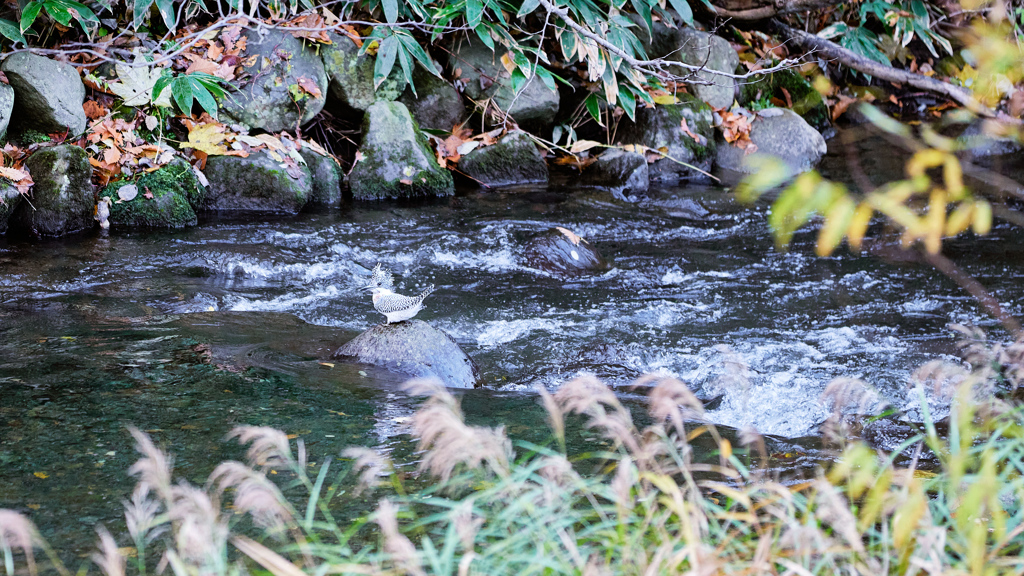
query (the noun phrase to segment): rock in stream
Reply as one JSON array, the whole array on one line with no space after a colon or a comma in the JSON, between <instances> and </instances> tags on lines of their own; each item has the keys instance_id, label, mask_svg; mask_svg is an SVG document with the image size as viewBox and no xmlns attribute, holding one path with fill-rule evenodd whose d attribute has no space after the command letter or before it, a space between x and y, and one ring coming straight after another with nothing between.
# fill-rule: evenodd
<instances>
[{"instance_id":1,"label":"rock in stream","mask_svg":"<svg viewBox=\"0 0 1024 576\"><path fill-rule=\"evenodd\" d=\"M337 359L353 359L358 362L382 367L391 371L415 377L436 377L450 388L474 388L478 386L479 369L450 335L419 320L411 320L392 324L381 324L367 330L339 348L332 356Z\"/></svg>"}]
</instances>

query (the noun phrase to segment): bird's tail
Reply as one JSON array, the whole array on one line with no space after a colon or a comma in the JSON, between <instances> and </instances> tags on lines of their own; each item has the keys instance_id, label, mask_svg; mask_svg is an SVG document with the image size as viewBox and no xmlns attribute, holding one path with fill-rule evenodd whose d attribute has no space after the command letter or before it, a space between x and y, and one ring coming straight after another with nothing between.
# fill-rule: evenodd
<instances>
[{"instance_id":1,"label":"bird's tail","mask_svg":"<svg viewBox=\"0 0 1024 576\"><path fill-rule=\"evenodd\" d=\"M421 293L419 297L420 301L421 301L434 291L434 287L435 288L433 284L431 284Z\"/></svg>"}]
</instances>

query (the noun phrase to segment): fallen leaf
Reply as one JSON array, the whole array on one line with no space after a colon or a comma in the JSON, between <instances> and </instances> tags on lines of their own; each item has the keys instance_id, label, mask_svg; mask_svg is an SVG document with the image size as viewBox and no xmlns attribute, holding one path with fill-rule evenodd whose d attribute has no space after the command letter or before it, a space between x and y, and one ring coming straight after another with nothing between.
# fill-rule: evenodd
<instances>
[{"instance_id":1,"label":"fallen leaf","mask_svg":"<svg viewBox=\"0 0 1024 576\"><path fill-rule=\"evenodd\" d=\"M83 103L83 108L87 118L91 120L95 120L106 116L109 112L107 108L99 104L93 100L88 100Z\"/></svg>"},{"instance_id":2,"label":"fallen leaf","mask_svg":"<svg viewBox=\"0 0 1024 576\"><path fill-rule=\"evenodd\" d=\"M38 478L42 479L46 479L50 477L49 476L48 474L44 472L34 472L33 475Z\"/></svg>"},{"instance_id":3,"label":"fallen leaf","mask_svg":"<svg viewBox=\"0 0 1024 576\"><path fill-rule=\"evenodd\" d=\"M680 124L682 131L692 138L697 144L701 145L705 144L704 139L700 135L696 134L690 130L687 123L686 118L681 118Z\"/></svg>"},{"instance_id":4,"label":"fallen leaf","mask_svg":"<svg viewBox=\"0 0 1024 576\"><path fill-rule=\"evenodd\" d=\"M118 189L117 194L120 200L127 202L133 200L138 194L138 187L134 184L128 184Z\"/></svg>"},{"instance_id":5,"label":"fallen leaf","mask_svg":"<svg viewBox=\"0 0 1024 576\"><path fill-rule=\"evenodd\" d=\"M579 246L581 241L586 242L584 239L573 232L563 227L556 227L556 231L557 230L567 237L575 246Z\"/></svg>"},{"instance_id":6,"label":"fallen leaf","mask_svg":"<svg viewBox=\"0 0 1024 576\"><path fill-rule=\"evenodd\" d=\"M296 81L298 85L302 90L315 98L319 98L322 93L314 80L307 77L299 77Z\"/></svg>"}]
</instances>

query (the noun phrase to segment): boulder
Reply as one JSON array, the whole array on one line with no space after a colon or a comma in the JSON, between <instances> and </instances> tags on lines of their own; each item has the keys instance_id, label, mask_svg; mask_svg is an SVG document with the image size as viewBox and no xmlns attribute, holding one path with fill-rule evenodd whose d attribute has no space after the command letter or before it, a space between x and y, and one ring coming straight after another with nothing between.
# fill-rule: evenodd
<instances>
[{"instance_id":1,"label":"boulder","mask_svg":"<svg viewBox=\"0 0 1024 576\"><path fill-rule=\"evenodd\" d=\"M312 192L312 181L309 169L302 165L290 166L276 160L266 151L253 152L246 158L234 156L209 156L204 172L208 182L205 209L215 211L276 213L296 214L305 206Z\"/></svg>"},{"instance_id":2,"label":"boulder","mask_svg":"<svg viewBox=\"0 0 1024 576\"><path fill-rule=\"evenodd\" d=\"M820 93L812 86L810 82L795 70L787 69L764 76L754 77L740 84L740 93L737 100L741 106L749 107L754 102L762 108L774 98L784 102L791 101L793 111L800 115L819 132L823 132L831 127L830 113Z\"/></svg>"},{"instance_id":3,"label":"boulder","mask_svg":"<svg viewBox=\"0 0 1024 576\"><path fill-rule=\"evenodd\" d=\"M455 193L451 174L439 166L424 136L417 127L405 105L398 102L379 101L369 107L364 117L362 128L363 138L359 151L361 156L349 174L349 184L353 197L359 199L373 199L445 196Z\"/></svg>"},{"instance_id":4,"label":"boulder","mask_svg":"<svg viewBox=\"0 0 1024 576\"><path fill-rule=\"evenodd\" d=\"M683 44L683 36L679 28L666 26L662 21L653 21L653 27L649 30L639 14L630 13L625 15L637 25L630 29L640 42L646 54L651 58L663 58L675 52Z\"/></svg>"},{"instance_id":5,"label":"boulder","mask_svg":"<svg viewBox=\"0 0 1024 576\"><path fill-rule=\"evenodd\" d=\"M545 126L551 124L555 118L559 107L559 95L557 91L549 89L539 78L533 78L518 96L512 90L511 77L500 61L501 52L495 52L481 43L470 44L465 42L449 52L448 68L452 71L459 71L455 76L463 83L464 93L468 98L478 101L492 98L497 107L507 112L521 125L534 125Z\"/></svg>"},{"instance_id":6,"label":"boulder","mask_svg":"<svg viewBox=\"0 0 1024 576\"><path fill-rule=\"evenodd\" d=\"M13 111L14 101L14 91L10 85L0 83L0 140L4 140L9 126Z\"/></svg>"},{"instance_id":7,"label":"boulder","mask_svg":"<svg viewBox=\"0 0 1024 576\"><path fill-rule=\"evenodd\" d=\"M716 148L712 111L708 105L687 94L678 94L680 103L649 108L637 108L635 123L626 123L621 129L623 143L640 144L653 150L660 150L669 157L660 159L649 166L649 177L652 182L674 183L684 179L702 181L709 178L699 170L710 171ZM682 129L684 119L689 133Z\"/></svg>"},{"instance_id":8,"label":"boulder","mask_svg":"<svg viewBox=\"0 0 1024 576\"><path fill-rule=\"evenodd\" d=\"M305 145L299 152L304 160L312 178L312 188L308 203L314 205L336 207L340 205L342 197L341 186L343 174L341 168L333 158L320 154Z\"/></svg>"},{"instance_id":9,"label":"boulder","mask_svg":"<svg viewBox=\"0 0 1024 576\"><path fill-rule=\"evenodd\" d=\"M1019 141L1011 135L1005 133L1006 131L999 122L991 122L979 121L971 124L958 136L958 143L965 157L971 161L986 160L1001 156L1013 155L1024 149Z\"/></svg>"},{"instance_id":10,"label":"boulder","mask_svg":"<svg viewBox=\"0 0 1024 576\"><path fill-rule=\"evenodd\" d=\"M68 132L74 137L85 131L88 122L83 108L85 88L76 69L69 64L25 52L20 52L7 57L0 67L0 71L4 72L15 94L13 114L14 124L18 130L37 130L44 133Z\"/></svg>"},{"instance_id":11,"label":"boulder","mask_svg":"<svg viewBox=\"0 0 1024 576\"><path fill-rule=\"evenodd\" d=\"M449 131L465 120L466 112L461 96L451 83L428 72L421 67L417 67L413 75L415 90L414 94L412 87L407 87L398 100L406 105L413 117L421 128Z\"/></svg>"},{"instance_id":12,"label":"boulder","mask_svg":"<svg viewBox=\"0 0 1024 576\"><path fill-rule=\"evenodd\" d=\"M375 89L373 80L376 57L366 54L359 56L360 49L346 36L330 33L332 44L320 46L320 53L329 81L329 95L333 103L338 104L343 110L364 113L376 100L395 101L407 86L400 66L397 61L389 75L380 86Z\"/></svg>"},{"instance_id":13,"label":"boulder","mask_svg":"<svg viewBox=\"0 0 1024 576\"><path fill-rule=\"evenodd\" d=\"M679 28L682 41L677 51L669 55L668 59L696 66L702 66L706 69L696 73L696 77L701 81L686 83L691 92L714 108L728 108L732 106L735 96L736 81L731 78L712 73L707 70L730 73L734 73L739 64L739 57L728 41L721 37L691 28ZM682 76L690 72L680 67L675 67L674 72Z\"/></svg>"},{"instance_id":14,"label":"boulder","mask_svg":"<svg viewBox=\"0 0 1024 576\"><path fill-rule=\"evenodd\" d=\"M538 235L528 241L525 251L526 260L530 267L559 275L571 276L608 270L611 266L590 243L565 229L555 228Z\"/></svg>"},{"instance_id":15,"label":"boulder","mask_svg":"<svg viewBox=\"0 0 1024 576\"><path fill-rule=\"evenodd\" d=\"M580 178L580 185L588 187L606 189L618 195L642 194L647 192L649 185L649 170L646 158L641 154L616 148L605 152L583 171Z\"/></svg>"},{"instance_id":16,"label":"boulder","mask_svg":"<svg viewBox=\"0 0 1024 576\"><path fill-rule=\"evenodd\" d=\"M358 362L383 367L391 371L415 377L436 377L450 388L474 388L479 386L478 378L479 370L475 364L458 345L452 337L443 331L434 328L425 322L416 319L392 324L382 324L365 331L339 348L332 356L337 359L353 359Z\"/></svg>"},{"instance_id":17,"label":"boulder","mask_svg":"<svg viewBox=\"0 0 1024 576\"><path fill-rule=\"evenodd\" d=\"M519 130L509 132L493 145L477 148L462 157L459 162L459 171L469 176L483 186L496 187L530 183L547 183L549 174L545 160L528 134Z\"/></svg>"},{"instance_id":18,"label":"boulder","mask_svg":"<svg viewBox=\"0 0 1024 576\"><path fill-rule=\"evenodd\" d=\"M202 207L206 191L187 162L177 159L171 163L151 173L145 173L134 181L119 181L106 186L100 195L110 197L112 201L109 220L115 226L158 228L181 228L197 224L196 207ZM128 190L119 194L124 188L132 186L135 195L129 199L120 198L130 196Z\"/></svg>"},{"instance_id":19,"label":"boulder","mask_svg":"<svg viewBox=\"0 0 1024 576\"><path fill-rule=\"evenodd\" d=\"M11 215L22 201L22 194L9 183L4 182L0 184L0 235L5 234L8 228L8 222Z\"/></svg>"},{"instance_id":20,"label":"boulder","mask_svg":"<svg viewBox=\"0 0 1024 576\"><path fill-rule=\"evenodd\" d=\"M236 91L231 92L220 102L223 113L228 120L269 132L278 132L307 123L323 109L326 98L328 81L323 62L315 50L285 31L260 27L260 31L248 29L242 33L247 40L245 55L247 59L256 56L251 65L244 67L243 78Z\"/></svg>"},{"instance_id":21,"label":"boulder","mask_svg":"<svg viewBox=\"0 0 1024 576\"><path fill-rule=\"evenodd\" d=\"M60 145L38 150L26 160L25 165L34 182L28 202L21 202L16 208L10 219L11 228L43 236L59 236L83 230L92 226L95 203L93 185L91 181L92 169L85 150L75 145Z\"/></svg>"},{"instance_id":22,"label":"boulder","mask_svg":"<svg viewBox=\"0 0 1024 576\"><path fill-rule=\"evenodd\" d=\"M760 111L751 126L750 139L757 148L755 155L770 155L784 161L792 171L797 173L809 170L816 166L827 150L825 141L821 134L807 123L801 116L789 109L770 108ZM754 170L753 165L744 161L749 156L746 151L727 143L719 134L716 158L717 168L743 173L750 173Z\"/></svg>"}]
</instances>

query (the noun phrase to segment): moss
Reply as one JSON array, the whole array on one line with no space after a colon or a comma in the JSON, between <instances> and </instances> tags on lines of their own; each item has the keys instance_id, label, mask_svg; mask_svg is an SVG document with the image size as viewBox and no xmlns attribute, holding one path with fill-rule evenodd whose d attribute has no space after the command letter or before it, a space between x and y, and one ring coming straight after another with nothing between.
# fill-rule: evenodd
<instances>
[{"instance_id":1,"label":"moss","mask_svg":"<svg viewBox=\"0 0 1024 576\"><path fill-rule=\"evenodd\" d=\"M27 146L33 144L49 142L52 140L50 136L44 133L34 129L26 129L12 135L12 139L18 142L22 146Z\"/></svg>"},{"instance_id":2,"label":"moss","mask_svg":"<svg viewBox=\"0 0 1024 576\"><path fill-rule=\"evenodd\" d=\"M504 137L502 141L492 146L476 149L462 159L459 168L468 175L486 185L503 185L533 182L543 182L548 180L548 170L543 158L539 155L533 142L528 136L522 133L513 133Z\"/></svg>"},{"instance_id":3,"label":"moss","mask_svg":"<svg viewBox=\"0 0 1024 576\"><path fill-rule=\"evenodd\" d=\"M701 144L691 137L682 139L682 143L693 155L693 159L699 161L707 160L713 157L716 147L714 138L708 137L706 135L714 133L713 120L710 106L692 95L682 94L678 96L680 103L663 107L669 120L668 127L673 131L677 130L683 119L687 120L687 125L692 132L699 135L705 135L705 144ZM656 148L670 144L667 142L654 147Z\"/></svg>"},{"instance_id":4,"label":"moss","mask_svg":"<svg viewBox=\"0 0 1024 576\"><path fill-rule=\"evenodd\" d=\"M179 228L197 224L195 206L201 206L205 192L188 163L178 160L151 173L142 175L133 182L138 188L139 194L131 201L118 201L118 190L130 182L124 181L113 182L103 189L101 196L108 196L115 202L111 208L111 221L116 224L137 227L162 228ZM153 198L146 198L147 193L151 194Z\"/></svg>"},{"instance_id":5,"label":"moss","mask_svg":"<svg viewBox=\"0 0 1024 576\"><path fill-rule=\"evenodd\" d=\"M767 99L776 98L784 102L787 100L784 90L788 92L793 104L792 110L800 115L810 124L820 131L831 126L829 113L820 94L813 87L808 80L793 69L787 69L772 74L765 78L741 85L739 101L741 105L748 106L752 103Z\"/></svg>"}]
</instances>

